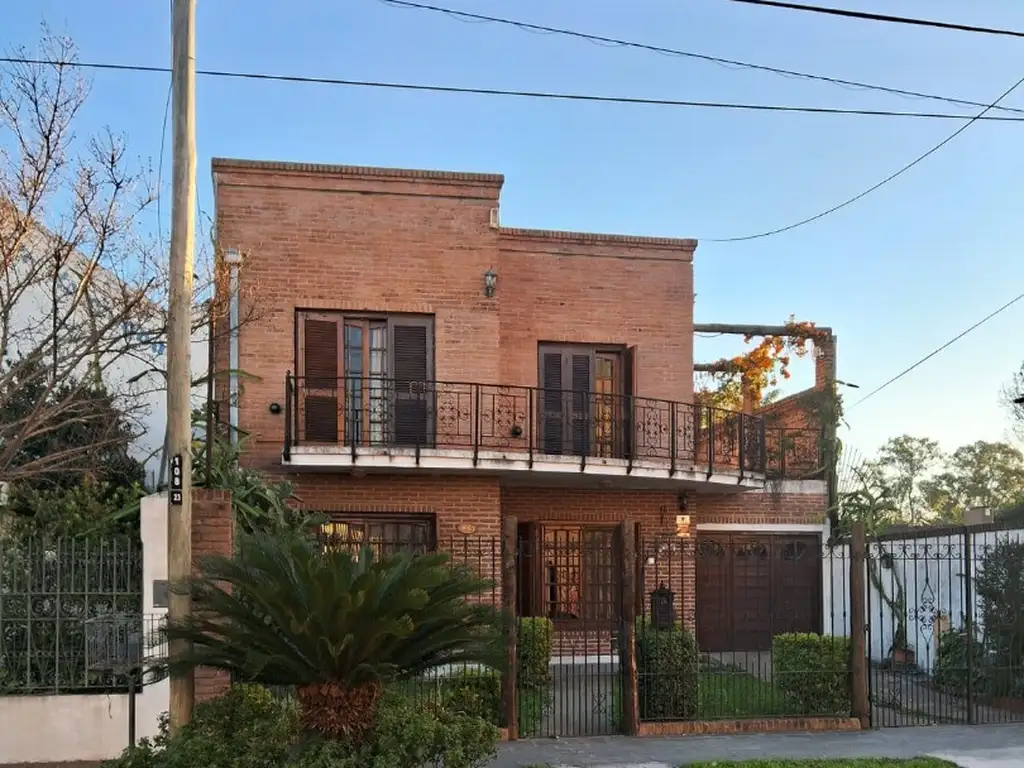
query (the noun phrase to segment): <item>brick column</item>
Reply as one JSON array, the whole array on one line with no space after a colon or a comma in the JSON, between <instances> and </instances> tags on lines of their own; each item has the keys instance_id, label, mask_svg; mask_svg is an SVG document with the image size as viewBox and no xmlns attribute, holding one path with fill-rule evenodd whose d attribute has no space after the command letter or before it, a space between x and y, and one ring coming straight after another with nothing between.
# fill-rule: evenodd
<instances>
[{"instance_id":1,"label":"brick column","mask_svg":"<svg viewBox=\"0 0 1024 768\"><path fill-rule=\"evenodd\" d=\"M197 572L200 558L210 555L232 555L234 546L234 525L230 491L222 490L194 489L193 493L192 526L193 571ZM197 669L195 673L195 701L199 703L224 694L230 685L230 677L227 673L206 669Z\"/></svg>"},{"instance_id":2,"label":"brick column","mask_svg":"<svg viewBox=\"0 0 1024 768\"><path fill-rule=\"evenodd\" d=\"M815 339L815 389L824 390L830 387L836 376L836 337L831 335L824 339Z\"/></svg>"}]
</instances>

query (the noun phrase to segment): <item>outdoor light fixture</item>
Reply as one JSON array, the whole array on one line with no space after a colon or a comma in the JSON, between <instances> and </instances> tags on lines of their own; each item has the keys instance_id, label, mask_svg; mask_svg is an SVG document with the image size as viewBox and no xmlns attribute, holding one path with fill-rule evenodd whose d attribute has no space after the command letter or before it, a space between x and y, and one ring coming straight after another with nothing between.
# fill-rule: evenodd
<instances>
[{"instance_id":1,"label":"outdoor light fixture","mask_svg":"<svg viewBox=\"0 0 1024 768\"><path fill-rule=\"evenodd\" d=\"M489 298L493 297L496 289L497 275L493 268L489 268L484 275L484 295Z\"/></svg>"},{"instance_id":2,"label":"outdoor light fixture","mask_svg":"<svg viewBox=\"0 0 1024 768\"><path fill-rule=\"evenodd\" d=\"M270 403L269 409L270 413L276 415L280 414L282 409L280 404L276 402Z\"/></svg>"}]
</instances>

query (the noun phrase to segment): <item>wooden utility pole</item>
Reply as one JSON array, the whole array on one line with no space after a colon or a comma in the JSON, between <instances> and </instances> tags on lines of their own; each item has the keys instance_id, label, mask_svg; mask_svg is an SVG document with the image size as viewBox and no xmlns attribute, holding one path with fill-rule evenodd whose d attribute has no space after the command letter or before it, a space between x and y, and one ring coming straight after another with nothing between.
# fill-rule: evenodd
<instances>
[{"instance_id":1,"label":"wooden utility pole","mask_svg":"<svg viewBox=\"0 0 1024 768\"><path fill-rule=\"evenodd\" d=\"M172 15L173 168L171 241L170 245L167 390L168 452L171 461L168 519L168 571L171 585L181 585L190 578L192 565L191 542L192 528L191 465L190 350L191 346L196 167L194 110L195 59L195 0L174 0ZM194 675L176 675L171 676L169 716L171 733L175 733L190 720L194 702ZM190 594L172 588L169 599L169 618L173 623L186 619L191 611ZM177 641L168 649L172 659L189 648Z\"/></svg>"},{"instance_id":2,"label":"wooden utility pole","mask_svg":"<svg viewBox=\"0 0 1024 768\"><path fill-rule=\"evenodd\" d=\"M862 730L870 727L870 711L868 677L868 650L866 646L867 612L866 606L867 590L866 584L867 554L866 529L863 521L858 521L853 524L850 545L849 603L851 627L850 658L850 679L851 715L860 721Z\"/></svg>"}]
</instances>

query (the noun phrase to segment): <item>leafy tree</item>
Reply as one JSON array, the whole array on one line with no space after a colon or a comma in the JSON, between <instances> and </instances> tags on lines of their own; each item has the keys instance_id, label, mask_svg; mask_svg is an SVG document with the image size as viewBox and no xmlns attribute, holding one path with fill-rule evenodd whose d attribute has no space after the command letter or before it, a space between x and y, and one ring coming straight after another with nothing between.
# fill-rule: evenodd
<instances>
[{"instance_id":1,"label":"leafy tree","mask_svg":"<svg viewBox=\"0 0 1024 768\"><path fill-rule=\"evenodd\" d=\"M233 445L222 429L216 427L209 439L195 440L193 444L192 471L193 482L196 487L230 490L234 516L241 532L252 533L278 530L291 531L309 529L324 521L323 516L296 509L290 502L296 499L291 482L269 482L263 474L257 470L241 466L240 461L248 435L240 434L237 444ZM193 416L193 426L205 429L205 415L197 411Z\"/></svg>"},{"instance_id":2,"label":"leafy tree","mask_svg":"<svg viewBox=\"0 0 1024 768\"><path fill-rule=\"evenodd\" d=\"M1011 429L1018 440L1024 443L1024 402L1015 402L1024 396L1024 362L1020 369L1012 375L1011 380L1003 387L1000 400L1011 416Z\"/></svg>"},{"instance_id":3,"label":"leafy tree","mask_svg":"<svg viewBox=\"0 0 1024 768\"><path fill-rule=\"evenodd\" d=\"M876 486L885 490L887 497L895 509L899 522L915 525L923 524L932 515L925 492L922 486L941 462L943 457L937 442L931 439L904 435L889 439L881 448L877 459L870 464Z\"/></svg>"},{"instance_id":4,"label":"leafy tree","mask_svg":"<svg viewBox=\"0 0 1024 768\"><path fill-rule=\"evenodd\" d=\"M980 619L985 635L985 647L994 657L991 661L995 667L992 682L998 695L1024 695L1024 542L1003 539L986 551L975 579L975 589L980 602Z\"/></svg>"},{"instance_id":5,"label":"leafy tree","mask_svg":"<svg viewBox=\"0 0 1024 768\"><path fill-rule=\"evenodd\" d=\"M896 501L895 493L878 464L868 464L852 469L855 479L851 489L840 494L838 517L841 534L848 536L854 522L863 522L868 540L872 539L885 532L886 528L902 521L902 512ZM867 560L867 571L870 582L888 608L894 622L893 649L906 649L908 640L906 589L889 546L882 542L875 542L868 545L873 550Z\"/></svg>"},{"instance_id":6,"label":"leafy tree","mask_svg":"<svg viewBox=\"0 0 1024 768\"><path fill-rule=\"evenodd\" d=\"M345 548L324 549L308 536L269 533L243 536L235 558L213 557L203 563L202 575L191 583L194 614L185 621L168 625L168 639L187 641L191 650L169 662L183 673L200 666L228 671L238 681L295 686L304 728L333 739L358 741L370 728L386 685L450 664L477 663L498 667L505 653L500 644L498 613L475 599L491 586L465 569L449 565L447 555L397 556L375 562L368 547L355 556Z\"/></svg>"},{"instance_id":7,"label":"leafy tree","mask_svg":"<svg viewBox=\"0 0 1024 768\"><path fill-rule=\"evenodd\" d=\"M73 378L52 388L48 387L45 377L36 375L41 363L25 366L25 375L0 383L0 420L0 442L4 442L16 430L31 420L36 424L31 434L17 441L17 449L9 455L10 475L23 478L22 485L38 490L71 489L87 480L116 487L142 482L144 466L131 455L131 443L137 435L137 429L103 385L85 386ZM32 413L42 410L43 416L34 419Z\"/></svg>"},{"instance_id":8,"label":"leafy tree","mask_svg":"<svg viewBox=\"0 0 1024 768\"><path fill-rule=\"evenodd\" d=\"M943 521L962 522L964 510L978 506L999 510L1024 502L1024 453L1007 443L978 441L958 448L946 462L946 469L930 480L922 481L920 487L927 504Z\"/></svg>"},{"instance_id":9,"label":"leafy tree","mask_svg":"<svg viewBox=\"0 0 1024 768\"><path fill-rule=\"evenodd\" d=\"M34 537L49 539L64 537L138 535L139 527L139 501L146 492L140 484L118 485L86 479L80 485L69 488L36 489L26 485L15 486L10 502L11 511L5 532L17 538Z\"/></svg>"}]
</instances>

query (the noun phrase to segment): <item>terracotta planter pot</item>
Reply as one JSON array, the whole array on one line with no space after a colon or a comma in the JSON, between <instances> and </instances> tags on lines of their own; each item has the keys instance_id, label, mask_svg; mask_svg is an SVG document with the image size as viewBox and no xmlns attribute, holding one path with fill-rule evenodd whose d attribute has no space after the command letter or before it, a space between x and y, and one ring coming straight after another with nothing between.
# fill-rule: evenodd
<instances>
[{"instance_id":1,"label":"terracotta planter pot","mask_svg":"<svg viewBox=\"0 0 1024 768\"><path fill-rule=\"evenodd\" d=\"M915 664L916 658L914 649L910 648L902 648L904 649L893 648L891 651L891 658L894 666L906 666Z\"/></svg>"}]
</instances>

